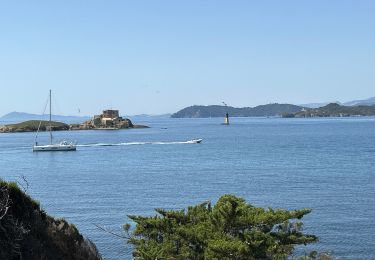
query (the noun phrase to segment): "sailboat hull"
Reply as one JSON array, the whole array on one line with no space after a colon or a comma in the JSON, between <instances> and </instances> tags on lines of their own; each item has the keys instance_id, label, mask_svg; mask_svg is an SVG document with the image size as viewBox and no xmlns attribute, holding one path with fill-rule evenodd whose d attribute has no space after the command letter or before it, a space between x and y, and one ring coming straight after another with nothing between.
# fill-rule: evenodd
<instances>
[{"instance_id":1,"label":"sailboat hull","mask_svg":"<svg viewBox=\"0 0 375 260\"><path fill-rule=\"evenodd\" d=\"M65 140L58 143L53 144L52 129L51 119L52 113L52 100L51 89L49 92L49 126L50 140L50 144L46 145L38 145L37 141L37 137L40 129L41 121L40 121L35 139L35 144L33 147L33 152L46 151L74 151L76 150L76 146L74 142L70 142Z\"/></svg>"},{"instance_id":2,"label":"sailboat hull","mask_svg":"<svg viewBox=\"0 0 375 260\"><path fill-rule=\"evenodd\" d=\"M76 146L74 145L67 145L53 144L51 145L37 145L33 146L33 150L34 152L45 151L74 151L76 150Z\"/></svg>"}]
</instances>

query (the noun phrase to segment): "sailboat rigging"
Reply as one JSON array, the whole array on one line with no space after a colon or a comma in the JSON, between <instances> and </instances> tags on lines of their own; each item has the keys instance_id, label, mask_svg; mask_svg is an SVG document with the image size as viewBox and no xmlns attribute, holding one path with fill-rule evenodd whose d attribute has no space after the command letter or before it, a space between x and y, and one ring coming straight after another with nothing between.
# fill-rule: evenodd
<instances>
[{"instance_id":1,"label":"sailboat rigging","mask_svg":"<svg viewBox=\"0 0 375 260\"><path fill-rule=\"evenodd\" d=\"M42 121L40 121L37 132L35 138L35 142L33 148L33 152L40 151L75 151L76 149L76 145L75 143L70 141L64 140L58 143L53 144L52 125L52 93L50 89L49 94L49 122L48 126L50 143L46 145L39 145L37 141L37 139L41 124Z\"/></svg>"}]
</instances>

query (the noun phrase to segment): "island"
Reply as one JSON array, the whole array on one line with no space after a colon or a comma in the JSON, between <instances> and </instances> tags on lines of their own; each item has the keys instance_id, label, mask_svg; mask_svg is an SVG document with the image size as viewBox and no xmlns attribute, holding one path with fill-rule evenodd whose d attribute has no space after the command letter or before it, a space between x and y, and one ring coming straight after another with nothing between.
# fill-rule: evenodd
<instances>
[{"instance_id":1,"label":"island","mask_svg":"<svg viewBox=\"0 0 375 260\"><path fill-rule=\"evenodd\" d=\"M13 124L9 124L2 126L0 126L0 133L4 133L23 132L36 132L39 127L39 131L48 131L50 126L50 122L42 120L43 121L33 120L29 120L24 122ZM68 130L70 129L70 125L61 122L51 121L51 129L54 131Z\"/></svg>"},{"instance_id":2,"label":"island","mask_svg":"<svg viewBox=\"0 0 375 260\"><path fill-rule=\"evenodd\" d=\"M66 124L61 122L51 121L51 122L43 120L42 121L34 120L29 120L24 122L13 124L8 124L0 127L0 133L30 132L36 132L39 128L39 131L49 131L50 127L52 131L75 130L112 130L129 129L144 128L148 128L148 126L142 125L133 124L130 119L119 116L119 110L104 110L102 114L96 115L89 120L81 124Z\"/></svg>"},{"instance_id":3,"label":"island","mask_svg":"<svg viewBox=\"0 0 375 260\"><path fill-rule=\"evenodd\" d=\"M91 119L87 121L82 124L74 124L70 125L70 130L91 130L89 129L98 130L117 130L121 129L142 128L148 128L148 126L142 125L134 125L130 119L119 116L119 110L104 110L101 115L96 115Z\"/></svg>"},{"instance_id":4,"label":"island","mask_svg":"<svg viewBox=\"0 0 375 260\"><path fill-rule=\"evenodd\" d=\"M294 113L300 111L304 108L296 105L288 104L282 104L274 103L272 104L261 105L254 107L249 107L237 108L229 106L214 105L206 106L200 106L196 105L185 108L171 115L172 118L199 118L220 117L224 117L227 112L231 117L263 117L280 116L285 113Z\"/></svg>"},{"instance_id":5,"label":"island","mask_svg":"<svg viewBox=\"0 0 375 260\"><path fill-rule=\"evenodd\" d=\"M293 113L284 113L281 117L288 118L301 118L322 117L344 117L367 116L375 116L375 105L368 105L346 106L340 105L336 103L329 103L331 104L317 108L304 108L297 112Z\"/></svg>"},{"instance_id":6,"label":"island","mask_svg":"<svg viewBox=\"0 0 375 260\"><path fill-rule=\"evenodd\" d=\"M220 117L224 117L228 113L230 117L272 117L295 118L327 117L344 117L367 116L375 116L375 105L362 105L364 104L350 106L348 105L341 105L336 103L332 103L316 108L312 108L290 104L282 104L275 103L271 104L261 105L254 107L247 107L239 108L228 106L213 105L207 106L194 105L194 106L187 107L171 115L172 118L199 118Z\"/></svg>"}]
</instances>

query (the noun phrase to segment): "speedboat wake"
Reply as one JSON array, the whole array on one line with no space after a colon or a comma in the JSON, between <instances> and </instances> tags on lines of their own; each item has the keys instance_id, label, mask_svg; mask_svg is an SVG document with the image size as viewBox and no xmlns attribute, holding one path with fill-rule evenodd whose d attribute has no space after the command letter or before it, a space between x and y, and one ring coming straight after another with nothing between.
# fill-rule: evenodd
<instances>
[{"instance_id":1,"label":"speedboat wake","mask_svg":"<svg viewBox=\"0 0 375 260\"><path fill-rule=\"evenodd\" d=\"M160 142L132 142L112 143L99 143L85 144L75 145L78 147L90 147L109 146L121 146L140 145L164 145L183 144L198 144L202 142L202 139L191 139L193 140L183 141L178 141L164 142L158 141Z\"/></svg>"}]
</instances>

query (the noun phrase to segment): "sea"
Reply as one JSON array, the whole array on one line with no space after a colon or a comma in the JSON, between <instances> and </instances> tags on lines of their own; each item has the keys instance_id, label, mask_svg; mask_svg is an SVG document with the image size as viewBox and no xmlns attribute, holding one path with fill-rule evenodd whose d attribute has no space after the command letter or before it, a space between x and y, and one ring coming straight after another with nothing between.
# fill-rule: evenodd
<instances>
[{"instance_id":1,"label":"sea","mask_svg":"<svg viewBox=\"0 0 375 260\"><path fill-rule=\"evenodd\" d=\"M231 126L222 125L223 118L187 119L157 118L146 118L135 123L147 125L151 128L111 131L67 131L54 133L55 140L69 138L78 142L77 152L32 152L35 133L24 133L0 134L0 177L8 181L22 181L23 175L28 183L27 193L40 202L43 209L52 216L63 218L76 225L80 232L95 243L104 259L131 259L132 247L123 239L101 230L98 226L117 234L121 234L123 225L130 222L127 215L155 215L154 208L180 209L209 200L215 203L222 194L232 194L245 198L248 203L256 206L289 209L311 208L312 212L303 218L305 233L314 234L320 238L319 242L309 246L299 246L295 253L302 255L312 250L330 253L333 259L374 259L375 237L375 117L353 118L322 118L300 119L266 118L231 118ZM203 138L202 144L190 144L185 141L196 138ZM40 133L39 143L47 142L47 133Z\"/></svg>"}]
</instances>

